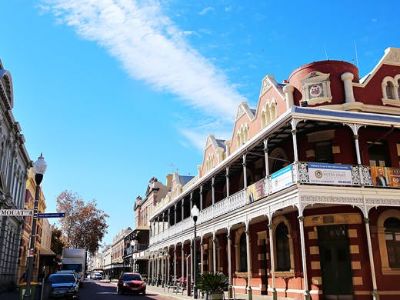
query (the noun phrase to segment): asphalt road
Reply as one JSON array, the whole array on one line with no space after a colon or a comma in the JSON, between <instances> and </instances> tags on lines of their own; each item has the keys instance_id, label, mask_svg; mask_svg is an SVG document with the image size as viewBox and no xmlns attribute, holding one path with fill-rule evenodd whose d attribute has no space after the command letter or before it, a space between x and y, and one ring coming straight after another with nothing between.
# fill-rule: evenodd
<instances>
[{"instance_id":1,"label":"asphalt road","mask_svg":"<svg viewBox=\"0 0 400 300\"><path fill-rule=\"evenodd\" d=\"M80 300L132 300L130 299L139 300L165 300L166 298L158 294L152 293L148 290L146 295L118 295L116 291L116 285L111 283L91 280L85 280L84 287L80 288L79 295L80 293Z\"/></svg>"}]
</instances>

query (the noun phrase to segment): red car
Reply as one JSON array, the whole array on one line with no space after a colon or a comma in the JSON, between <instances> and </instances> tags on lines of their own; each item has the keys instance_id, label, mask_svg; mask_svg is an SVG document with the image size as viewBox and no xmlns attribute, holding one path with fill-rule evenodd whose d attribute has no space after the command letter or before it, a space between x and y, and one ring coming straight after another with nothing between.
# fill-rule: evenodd
<instances>
[{"instance_id":1,"label":"red car","mask_svg":"<svg viewBox=\"0 0 400 300\"><path fill-rule=\"evenodd\" d=\"M146 284L139 273L122 273L122 274L119 279L117 287L117 292L118 294L131 293L142 293L144 296L146 293Z\"/></svg>"}]
</instances>

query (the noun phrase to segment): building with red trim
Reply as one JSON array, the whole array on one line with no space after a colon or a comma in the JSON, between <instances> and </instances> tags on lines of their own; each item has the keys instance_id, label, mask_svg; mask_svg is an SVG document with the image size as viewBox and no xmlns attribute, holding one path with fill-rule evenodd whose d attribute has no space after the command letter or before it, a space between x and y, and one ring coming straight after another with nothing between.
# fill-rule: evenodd
<instances>
[{"instance_id":1,"label":"building with red trim","mask_svg":"<svg viewBox=\"0 0 400 300\"><path fill-rule=\"evenodd\" d=\"M357 67L347 62L339 61L323 61L310 63L295 69L284 84L277 83L270 74L263 79L257 108L251 109L246 102L239 105L231 138L226 141L208 137L199 174L184 185L178 193L168 193L165 199L156 203L150 218L149 260L148 273L149 281L155 284L171 285L180 280L190 285L194 262L199 272L223 272L229 277L230 293L252 295L256 294L293 299L400 299L400 261L400 49L388 48L375 68L363 78L359 78ZM189 212L194 204L200 209L196 237L197 261L193 262L193 254L194 224Z\"/></svg>"}]
</instances>

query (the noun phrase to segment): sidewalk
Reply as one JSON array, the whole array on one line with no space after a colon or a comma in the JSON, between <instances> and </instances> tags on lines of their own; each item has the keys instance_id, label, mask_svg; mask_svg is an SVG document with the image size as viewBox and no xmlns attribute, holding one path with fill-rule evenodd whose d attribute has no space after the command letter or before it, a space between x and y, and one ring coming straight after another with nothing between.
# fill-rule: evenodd
<instances>
[{"instance_id":1,"label":"sidewalk","mask_svg":"<svg viewBox=\"0 0 400 300\"><path fill-rule=\"evenodd\" d=\"M146 290L147 293L156 293L172 299L188 300L194 298L191 296L187 296L186 291L182 296L182 293L173 293L172 288L168 293L168 289L159 286L155 286L147 285ZM253 293L252 298L254 300L272 300L272 296L258 295L254 295ZM235 299L246 300L248 295L244 294L235 294ZM227 297L227 292L225 292L225 299L229 299ZM201 298L199 297L199 299L203 299ZM286 298L282 298L280 299L284 299Z\"/></svg>"}]
</instances>

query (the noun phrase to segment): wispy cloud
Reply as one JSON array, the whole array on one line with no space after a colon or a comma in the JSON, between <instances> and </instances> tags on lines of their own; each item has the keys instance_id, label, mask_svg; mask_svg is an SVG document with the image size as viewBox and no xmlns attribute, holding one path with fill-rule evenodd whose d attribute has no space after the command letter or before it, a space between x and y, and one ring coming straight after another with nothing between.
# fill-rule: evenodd
<instances>
[{"instance_id":1,"label":"wispy cloud","mask_svg":"<svg viewBox=\"0 0 400 300\"><path fill-rule=\"evenodd\" d=\"M231 121L238 105L244 99L229 82L224 73L189 45L185 38L189 33L179 29L163 12L160 3L156 1L112 0L43 0L42 8L51 13L61 22L75 29L82 38L96 42L103 47L113 56L118 59L132 78L144 81L154 88L163 90L176 95L189 105L198 109L210 116L221 118Z\"/></svg>"},{"instance_id":2,"label":"wispy cloud","mask_svg":"<svg viewBox=\"0 0 400 300\"><path fill-rule=\"evenodd\" d=\"M198 14L201 15L205 15L215 10L213 9L215 8L208 6L210 7L206 7L201 10Z\"/></svg>"}]
</instances>

